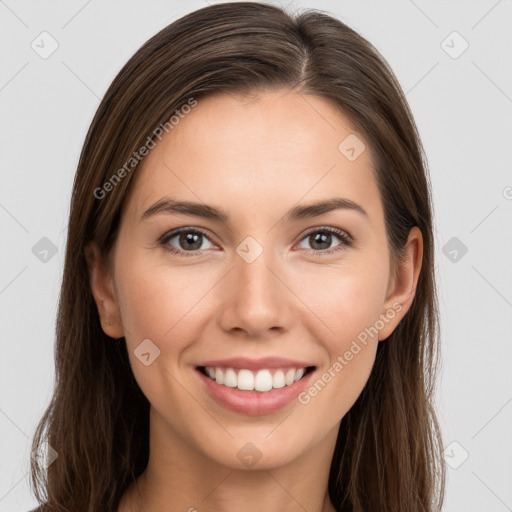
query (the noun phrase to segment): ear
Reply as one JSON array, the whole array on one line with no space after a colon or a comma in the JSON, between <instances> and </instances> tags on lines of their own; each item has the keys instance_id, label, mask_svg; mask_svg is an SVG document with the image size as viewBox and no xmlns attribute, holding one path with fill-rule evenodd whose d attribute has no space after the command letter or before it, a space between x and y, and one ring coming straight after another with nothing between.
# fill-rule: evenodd
<instances>
[{"instance_id":1,"label":"ear","mask_svg":"<svg viewBox=\"0 0 512 512\"><path fill-rule=\"evenodd\" d=\"M417 283L421 268L423 256L423 238L420 230L416 225L410 230L404 251L405 251L403 260L392 273L390 277L385 301L382 309L380 318L383 318L384 327L379 330L379 341L387 339L407 312L411 305L415 295Z\"/></svg>"},{"instance_id":2,"label":"ear","mask_svg":"<svg viewBox=\"0 0 512 512\"><path fill-rule=\"evenodd\" d=\"M107 335L113 338L121 338L125 335L122 326L120 313L115 292L113 280L96 243L91 241L85 248L85 255L88 267L91 290L97 306L102 328Z\"/></svg>"}]
</instances>

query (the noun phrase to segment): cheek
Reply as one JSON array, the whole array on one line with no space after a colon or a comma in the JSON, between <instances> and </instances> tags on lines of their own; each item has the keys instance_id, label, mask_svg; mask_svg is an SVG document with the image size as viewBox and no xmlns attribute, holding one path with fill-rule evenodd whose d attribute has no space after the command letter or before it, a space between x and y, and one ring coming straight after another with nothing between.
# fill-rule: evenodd
<instances>
[{"instance_id":1,"label":"cheek","mask_svg":"<svg viewBox=\"0 0 512 512\"><path fill-rule=\"evenodd\" d=\"M191 322L200 306L201 300L207 293L209 285L196 272L172 271L165 265L152 265L143 259L133 256L129 258L121 259L116 267L116 278L119 306L126 340L131 357L133 358L133 352L143 340L150 339L160 350L161 363L165 360L169 368L177 366L180 353L186 348L186 340L190 338Z\"/></svg>"},{"instance_id":2,"label":"cheek","mask_svg":"<svg viewBox=\"0 0 512 512\"><path fill-rule=\"evenodd\" d=\"M378 345L378 330L375 325L379 317L380 301L375 299L368 287L362 292L358 284L353 287L347 285L338 295L335 301L325 300L321 316L322 320L329 328L329 333L323 328L317 331L317 339L321 340L322 347L327 353L325 362L299 400L308 409L311 405L324 419L326 425L333 425L342 419L359 397L372 371Z\"/></svg>"},{"instance_id":3,"label":"cheek","mask_svg":"<svg viewBox=\"0 0 512 512\"><path fill-rule=\"evenodd\" d=\"M151 258L135 248L129 257L120 257L116 262L116 288L124 326L131 332L139 333L145 336L148 332L155 333L160 337L170 330L177 322L187 314L207 291L206 284L198 272L182 268L172 269L166 264L161 262L155 263L153 260L158 258Z\"/></svg>"},{"instance_id":4,"label":"cheek","mask_svg":"<svg viewBox=\"0 0 512 512\"><path fill-rule=\"evenodd\" d=\"M325 268L321 268L306 280L297 278L296 293L308 307L309 315L313 321L317 318L317 333L328 347L331 355L345 350L346 343L355 338L367 328L374 326L378 319L385 299L388 276L385 257L381 261L365 258L354 258L342 265Z\"/></svg>"},{"instance_id":5,"label":"cheek","mask_svg":"<svg viewBox=\"0 0 512 512\"><path fill-rule=\"evenodd\" d=\"M180 386L176 384L181 357L186 353L191 334L191 324L195 311L201 298L206 292L206 283L200 281L196 275L170 271L168 266L148 264L144 259L132 254L130 258L121 259L116 265L116 287L126 343L132 369L139 386L152 405L163 411L171 401L176 408L187 407L186 396L179 392ZM145 363L142 354L150 352Z\"/></svg>"},{"instance_id":6,"label":"cheek","mask_svg":"<svg viewBox=\"0 0 512 512\"><path fill-rule=\"evenodd\" d=\"M314 315L306 314L308 326L327 353L328 359L316 379L303 397L303 404L314 404L325 411L331 422L339 421L356 401L369 377L374 363L378 342L378 332L381 327L380 314L385 297L388 275L386 269L387 261L361 261L356 264L332 269L332 272L319 272L300 288L299 293Z\"/></svg>"}]
</instances>

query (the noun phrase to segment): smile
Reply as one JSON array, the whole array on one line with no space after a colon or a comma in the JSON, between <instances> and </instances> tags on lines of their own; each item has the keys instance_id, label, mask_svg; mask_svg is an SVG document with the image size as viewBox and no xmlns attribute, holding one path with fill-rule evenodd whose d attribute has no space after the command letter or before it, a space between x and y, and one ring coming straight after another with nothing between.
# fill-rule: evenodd
<instances>
[{"instance_id":1,"label":"smile","mask_svg":"<svg viewBox=\"0 0 512 512\"><path fill-rule=\"evenodd\" d=\"M279 389L291 385L302 378L307 372L312 370L314 367L294 368L276 368L261 369L257 371L241 368L243 369L215 367L207 366L209 367L199 367L199 370L220 385L245 391L251 391L266 392L275 389Z\"/></svg>"},{"instance_id":2,"label":"smile","mask_svg":"<svg viewBox=\"0 0 512 512\"><path fill-rule=\"evenodd\" d=\"M240 414L253 415L263 415L275 412L294 402L299 394L305 389L317 368L304 362L275 357L262 358L257 360L240 357L229 359L203 362L200 366L195 367L196 373L207 396L222 407Z\"/></svg>"}]
</instances>

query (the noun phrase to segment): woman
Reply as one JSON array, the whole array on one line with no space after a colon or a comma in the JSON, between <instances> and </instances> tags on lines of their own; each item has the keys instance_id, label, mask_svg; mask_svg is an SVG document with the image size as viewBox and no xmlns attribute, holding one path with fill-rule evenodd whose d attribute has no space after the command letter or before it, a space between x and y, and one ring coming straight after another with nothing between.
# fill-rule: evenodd
<instances>
[{"instance_id":1,"label":"woman","mask_svg":"<svg viewBox=\"0 0 512 512\"><path fill-rule=\"evenodd\" d=\"M46 441L59 456L46 468L39 457L32 461L32 482L43 511L79 510L129 512L167 510L435 511L441 509L444 485L440 432L432 404L438 337L431 202L427 170L414 120L396 78L378 52L352 29L323 12L309 11L293 16L272 5L239 2L208 6L173 22L142 46L119 73L102 100L86 138L73 186L66 256L57 325L57 380L53 398L37 429L33 447L38 452Z\"/></svg>"}]
</instances>

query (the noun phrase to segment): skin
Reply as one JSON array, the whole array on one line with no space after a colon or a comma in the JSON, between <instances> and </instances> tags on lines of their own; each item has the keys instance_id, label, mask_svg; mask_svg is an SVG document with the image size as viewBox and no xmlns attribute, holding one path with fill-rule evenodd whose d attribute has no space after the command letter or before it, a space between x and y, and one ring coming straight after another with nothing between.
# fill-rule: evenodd
<instances>
[{"instance_id":1,"label":"skin","mask_svg":"<svg viewBox=\"0 0 512 512\"><path fill-rule=\"evenodd\" d=\"M92 291L98 307L104 331L113 338L125 337L134 374L150 405L150 460L145 472L123 497L119 511L256 511L334 511L327 493L328 474L340 421L359 396L371 372L378 344L387 338L411 306L422 260L422 234L413 227L406 246L407 262L393 273L385 230L383 205L373 175L370 145L326 99L288 91L263 92L250 100L219 94L205 98L147 155L133 177L134 183L123 209L119 234L114 249L111 271L93 242L87 249ZM253 416L226 410L202 390L195 366L206 360L239 356L258 357L273 355L309 361L316 366L313 384L348 349L359 334L392 309L395 314L307 405L295 400L275 413ZM140 222L142 213L165 195L222 208L230 217L230 224L182 214L161 213ZM293 207L334 197L345 197L361 205L367 215L345 208L297 221L286 221L285 214ZM195 227L207 232L198 251L176 236L166 243L174 248L197 253L190 257L171 254L158 241L161 236L179 227ZM319 247L313 235L324 227L338 228L350 234L356 242L349 248L336 235ZM133 352L144 339L150 339L161 350L160 356L145 367ZM352 162L337 147L351 133L366 144L366 150ZM235 250L248 235L261 245L263 253L249 264ZM257 447L262 458L250 469L236 455L248 441ZM342 247L330 255L321 252Z\"/></svg>"}]
</instances>

